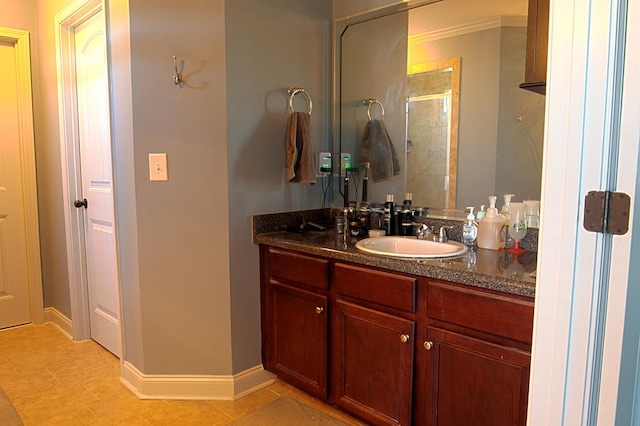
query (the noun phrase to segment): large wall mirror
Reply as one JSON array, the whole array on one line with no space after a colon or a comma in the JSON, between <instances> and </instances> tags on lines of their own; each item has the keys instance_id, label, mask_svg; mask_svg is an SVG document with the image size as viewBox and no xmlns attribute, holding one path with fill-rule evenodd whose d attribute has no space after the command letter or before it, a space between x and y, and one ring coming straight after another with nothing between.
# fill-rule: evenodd
<instances>
[{"instance_id":1,"label":"large wall mirror","mask_svg":"<svg viewBox=\"0 0 640 426\"><path fill-rule=\"evenodd\" d=\"M366 173L368 180L368 201L384 201L386 193L394 194L401 202L406 192L412 192L414 204L450 215L460 215L467 206L486 205L489 195L515 194L514 201L540 198L545 96L518 88L524 77L526 42L527 0L443 0L423 2L411 2L336 22L336 71L335 75L337 152L352 154L351 182L361 183ZM363 136L372 137L365 129L372 119L381 122L397 158L397 168L391 173L374 175L375 166L362 159ZM349 191L349 200L361 199L362 194L353 183ZM367 150L373 150L379 141L367 139Z\"/></svg>"}]
</instances>

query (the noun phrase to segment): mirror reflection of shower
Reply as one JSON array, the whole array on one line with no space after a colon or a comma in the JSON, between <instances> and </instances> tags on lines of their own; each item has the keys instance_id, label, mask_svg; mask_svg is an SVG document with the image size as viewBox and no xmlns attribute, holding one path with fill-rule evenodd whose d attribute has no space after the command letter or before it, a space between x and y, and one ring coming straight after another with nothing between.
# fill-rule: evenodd
<instances>
[{"instance_id":1,"label":"mirror reflection of shower","mask_svg":"<svg viewBox=\"0 0 640 426\"><path fill-rule=\"evenodd\" d=\"M408 92L406 111L407 116L406 123L406 192L413 193L414 204L429 207L444 207L444 209L455 209L457 174L458 117L459 111L458 94L459 90L460 58L453 58L414 67L409 71L407 88Z\"/></svg>"}]
</instances>

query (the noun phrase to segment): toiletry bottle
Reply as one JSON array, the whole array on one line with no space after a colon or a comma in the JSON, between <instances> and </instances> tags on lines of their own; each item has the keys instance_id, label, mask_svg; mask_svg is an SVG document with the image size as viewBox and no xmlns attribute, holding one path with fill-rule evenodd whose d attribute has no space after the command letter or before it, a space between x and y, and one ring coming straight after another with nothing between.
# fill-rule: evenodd
<instances>
[{"instance_id":1,"label":"toiletry bottle","mask_svg":"<svg viewBox=\"0 0 640 426\"><path fill-rule=\"evenodd\" d=\"M412 193L406 193L405 196L405 200L403 201L403 205L406 205L411 206L412 204Z\"/></svg>"},{"instance_id":2,"label":"toiletry bottle","mask_svg":"<svg viewBox=\"0 0 640 426\"><path fill-rule=\"evenodd\" d=\"M463 226L462 237L462 241L465 245L470 246L476 245L476 243L478 232L478 225L475 221L475 217L473 211L475 207L465 207L469 212L467 216L466 220Z\"/></svg>"},{"instance_id":3,"label":"toiletry bottle","mask_svg":"<svg viewBox=\"0 0 640 426\"><path fill-rule=\"evenodd\" d=\"M485 205L481 205L480 208L480 212L479 210L476 214L476 221L478 222L484 217L485 213Z\"/></svg>"},{"instance_id":4,"label":"toiletry bottle","mask_svg":"<svg viewBox=\"0 0 640 426\"><path fill-rule=\"evenodd\" d=\"M505 222L501 230L501 248L505 248L506 241L508 234L508 229L510 222L512 208L511 207L511 200L516 194L504 194L504 203L501 209L500 214L505 217Z\"/></svg>"},{"instance_id":5,"label":"toiletry bottle","mask_svg":"<svg viewBox=\"0 0 640 426\"><path fill-rule=\"evenodd\" d=\"M489 207L486 213L479 223L478 227L477 244L479 248L490 249L497 250L501 248L501 231L506 219L500 214L495 206L496 200L496 196L489 196Z\"/></svg>"},{"instance_id":6,"label":"toiletry bottle","mask_svg":"<svg viewBox=\"0 0 640 426\"><path fill-rule=\"evenodd\" d=\"M516 195L514 194L505 194L503 195L504 199L504 203L501 209L500 214L504 216L507 221L510 219L511 211L511 199Z\"/></svg>"},{"instance_id":7,"label":"toiletry bottle","mask_svg":"<svg viewBox=\"0 0 640 426\"><path fill-rule=\"evenodd\" d=\"M399 235L406 236L410 236L414 235L413 220L413 214L410 204L402 204L398 217L398 221Z\"/></svg>"},{"instance_id":8,"label":"toiletry bottle","mask_svg":"<svg viewBox=\"0 0 640 426\"><path fill-rule=\"evenodd\" d=\"M395 213L395 207L394 198L393 194L386 194L386 201L384 205L384 220L386 235L395 235L396 226Z\"/></svg>"}]
</instances>

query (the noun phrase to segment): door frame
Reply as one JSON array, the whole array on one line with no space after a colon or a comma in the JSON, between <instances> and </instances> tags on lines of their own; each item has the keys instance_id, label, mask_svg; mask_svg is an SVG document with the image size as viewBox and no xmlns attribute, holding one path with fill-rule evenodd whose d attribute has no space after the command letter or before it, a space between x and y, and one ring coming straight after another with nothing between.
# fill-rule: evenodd
<instances>
[{"instance_id":1,"label":"door frame","mask_svg":"<svg viewBox=\"0 0 640 426\"><path fill-rule=\"evenodd\" d=\"M0 41L13 44L16 52L18 110L19 114L21 165L23 180L22 192L24 199L24 210L26 238L28 274L28 285L30 297L31 323L40 325L44 323L44 305L40 245L36 169L34 127L33 118L31 62L30 53L29 31L0 27Z\"/></svg>"},{"instance_id":2,"label":"door frame","mask_svg":"<svg viewBox=\"0 0 640 426\"><path fill-rule=\"evenodd\" d=\"M72 206L72 200L82 198L79 140L77 124L77 115L75 61L75 55L73 39L75 28L98 12L107 13L103 0L75 0L55 15L55 37L56 47L58 100L63 191L63 203L65 222L65 230L69 279L70 301L72 320L72 335L74 340L91 339L89 297L86 264L86 257L84 249L84 228L83 211ZM120 304L120 334L122 338L122 303ZM121 289L118 281L118 291L121 302ZM113 152L113 136L111 136L111 149Z\"/></svg>"},{"instance_id":3,"label":"door frame","mask_svg":"<svg viewBox=\"0 0 640 426\"><path fill-rule=\"evenodd\" d=\"M528 424L613 424L619 392L620 361L622 354L621 339L630 260L630 244L633 234L633 221L626 234L613 236L587 232L583 226L585 196L589 190L617 190L633 196L638 156L637 138L640 121L632 114L639 109L627 96L640 93L640 80L637 75L638 61L631 55L624 56L622 40L626 22L639 24L638 8L624 9L625 0L568 0L551 3L550 11L548 76L546 105L541 224L540 228ZM622 67L627 67L624 76L624 91L621 85ZM626 35L626 42L631 41L630 30ZM632 218L639 213L630 212Z\"/></svg>"}]
</instances>

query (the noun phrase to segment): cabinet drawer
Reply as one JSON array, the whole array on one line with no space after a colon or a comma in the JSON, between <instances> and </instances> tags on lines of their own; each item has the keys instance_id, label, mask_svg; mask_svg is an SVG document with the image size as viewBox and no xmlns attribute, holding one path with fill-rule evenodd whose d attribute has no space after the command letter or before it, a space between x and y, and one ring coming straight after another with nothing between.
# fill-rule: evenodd
<instances>
[{"instance_id":1,"label":"cabinet drawer","mask_svg":"<svg viewBox=\"0 0 640 426\"><path fill-rule=\"evenodd\" d=\"M269 248L269 254L268 269L270 276L322 289L328 289L328 269L329 261L324 259L317 258L271 248Z\"/></svg>"},{"instance_id":2,"label":"cabinet drawer","mask_svg":"<svg viewBox=\"0 0 640 426\"><path fill-rule=\"evenodd\" d=\"M532 340L533 320L533 302L516 298L484 292L475 289L463 288L435 282L429 282L427 294L427 317L504 337L530 344Z\"/></svg>"},{"instance_id":3,"label":"cabinet drawer","mask_svg":"<svg viewBox=\"0 0 640 426\"><path fill-rule=\"evenodd\" d=\"M416 279L400 275L367 269L350 265L336 263L334 267L333 284L336 291L344 295L351 296L364 300L414 313L415 311Z\"/></svg>"}]
</instances>

